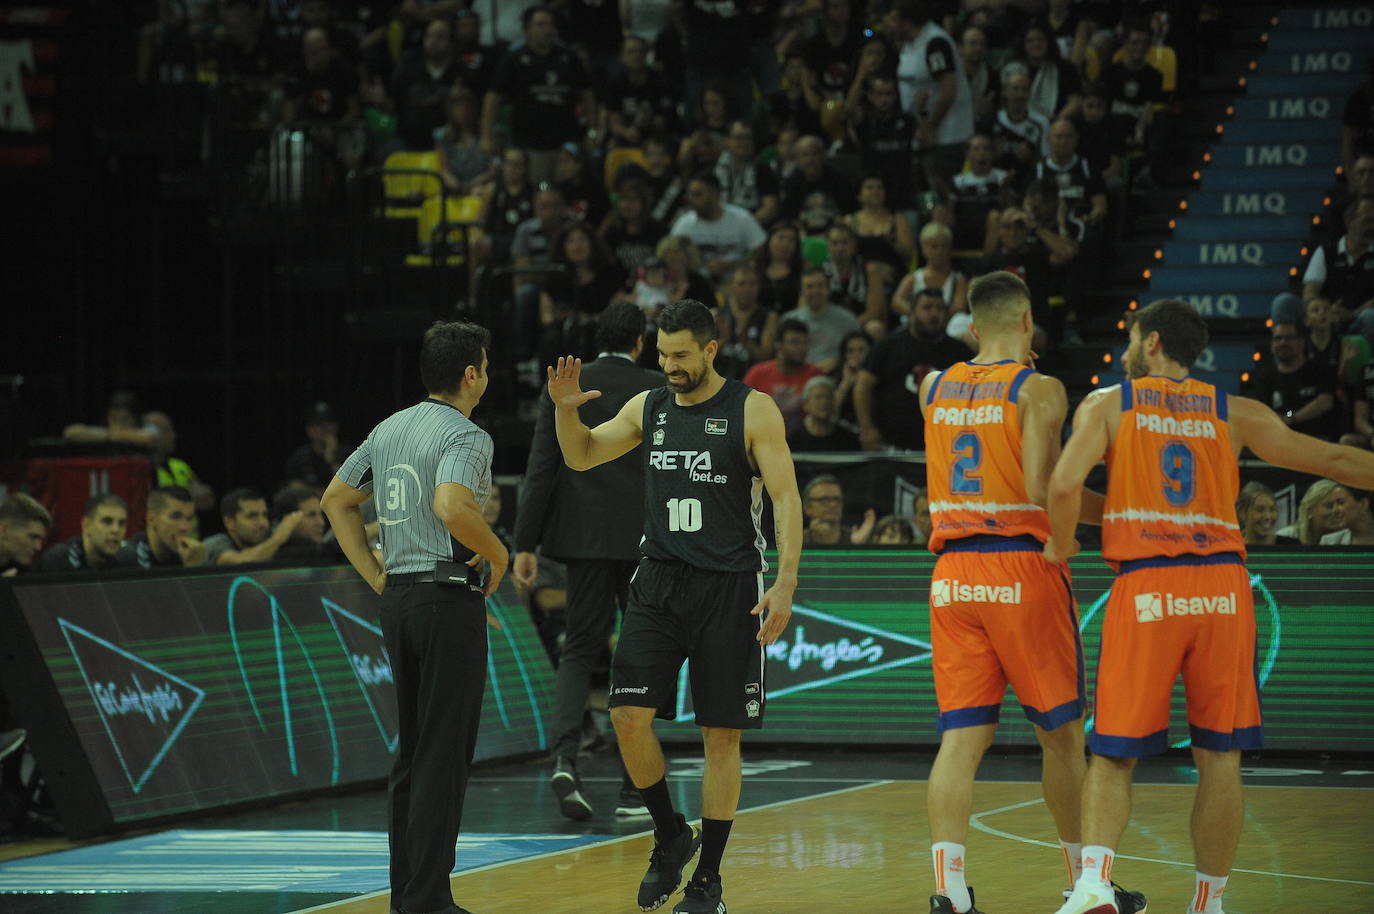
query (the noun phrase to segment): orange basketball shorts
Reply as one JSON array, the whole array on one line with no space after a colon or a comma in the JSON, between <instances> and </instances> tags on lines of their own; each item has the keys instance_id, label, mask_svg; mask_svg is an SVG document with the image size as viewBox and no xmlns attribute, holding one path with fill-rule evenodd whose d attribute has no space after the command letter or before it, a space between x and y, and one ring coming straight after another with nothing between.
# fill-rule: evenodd
<instances>
[{"instance_id":1,"label":"orange basketball shorts","mask_svg":"<svg viewBox=\"0 0 1374 914\"><path fill-rule=\"evenodd\" d=\"M1095 720L1088 744L1095 754L1118 757L1138 757L1160 753L1169 747L1170 698L1176 679L1182 672L1190 734L1194 746L1216 751L1260 748L1262 741L1261 707L1256 662L1256 627L1251 586L1243 560L1233 553L1124 561L1106 606L1095 691Z\"/></svg>"},{"instance_id":2,"label":"orange basketball shorts","mask_svg":"<svg viewBox=\"0 0 1374 914\"><path fill-rule=\"evenodd\" d=\"M934 679L938 705L937 731L995 723L1009 683L1027 718L1042 729L1051 730L1081 717L1085 709L1083 656L1076 607L1066 566L1054 566L1043 560L1040 543L1033 537L976 536L950 541L936 562L931 584L930 603Z\"/></svg>"}]
</instances>

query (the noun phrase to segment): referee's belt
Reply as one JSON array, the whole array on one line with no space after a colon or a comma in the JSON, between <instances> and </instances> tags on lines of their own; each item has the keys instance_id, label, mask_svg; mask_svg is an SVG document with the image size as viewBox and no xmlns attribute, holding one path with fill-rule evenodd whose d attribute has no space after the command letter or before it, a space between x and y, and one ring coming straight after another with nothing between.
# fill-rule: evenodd
<instances>
[{"instance_id":1,"label":"referee's belt","mask_svg":"<svg viewBox=\"0 0 1374 914\"><path fill-rule=\"evenodd\" d=\"M467 566L454 563L450 568L408 573L387 573L387 584L413 584L434 583L447 586L462 586L479 593L483 591L478 570Z\"/></svg>"}]
</instances>

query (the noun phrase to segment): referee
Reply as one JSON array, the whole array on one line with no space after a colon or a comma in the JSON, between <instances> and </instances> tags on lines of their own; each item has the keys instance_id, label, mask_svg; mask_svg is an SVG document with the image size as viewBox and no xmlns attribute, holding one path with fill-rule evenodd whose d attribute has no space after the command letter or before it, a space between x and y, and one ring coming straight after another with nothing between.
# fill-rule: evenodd
<instances>
[{"instance_id":1,"label":"referee","mask_svg":"<svg viewBox=\"0 0 1374 914\"><path fill-rule=\"evenodd\" d=\"M322 506L350 563L382 598L381 623L396 686L399 720L399 743L388 786L391 902L393 914L470 914L454 904L449 884L469 770L475 748L486 675L487 646L484 597L494 592L507 567L507 551L483 518L481 507L491 491L492 439L468 418L487 388L488 330L471 323L437 322L424 334L420 359L421 379L430 396L384 420L343 464L323 495ZM384 566L378 564L366 541L360 508L370 488L381 525ZM491 574L483 587L476 569L485 558Z\"/></svg>"}]
</instances>

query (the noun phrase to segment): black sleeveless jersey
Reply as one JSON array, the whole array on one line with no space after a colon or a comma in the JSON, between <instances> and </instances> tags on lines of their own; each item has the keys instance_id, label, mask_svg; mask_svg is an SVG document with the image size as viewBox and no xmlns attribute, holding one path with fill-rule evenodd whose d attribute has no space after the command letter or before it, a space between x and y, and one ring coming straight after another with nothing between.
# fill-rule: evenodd
<instances>
[{"instance_id":1,"label":"black sleeveless jersey","mask_svg":"<svg viewBox=\"0 0 1374 914\"><path fill-rule=\"evenodd\" d=\"M745 445L744 422L745 402L752 389L736 380L728 378L721 390L705 402L689 406L678 405L670 387L652 389L646 398L643 417L645 474L645 535L640 549L648 558L683 562L700 569L737 572L766 570L763 558L765 542L760 529L762 485L750 466Z\"/></svg>"}]
</instances>

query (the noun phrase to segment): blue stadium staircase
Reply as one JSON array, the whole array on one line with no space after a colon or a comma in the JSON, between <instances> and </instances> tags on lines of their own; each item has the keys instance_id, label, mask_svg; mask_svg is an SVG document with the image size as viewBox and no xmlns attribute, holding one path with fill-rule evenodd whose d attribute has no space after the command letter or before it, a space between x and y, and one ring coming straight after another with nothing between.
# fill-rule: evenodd
<instances>
[{"instance_id":1,"label":"blue stadium staircase","mask_svg":"<svg viewBox=\"0 0 1374 914\"><path fill-rule=\"evenodd\" d=\"M1161 297L1177 297L1192 302L1208 317L1212 343L1197 364L1197 374L1233 392L1267 347L1265 327L1274 295L1297 289L1320 212L1335 194L1340 172L1341 115L1347 95L1361 83L1374 39L1374 7L1309 7L1276 11L1251 6L1250 23L1267 23L1253 47L1238 50L1249 57L1231 83L1240 94L1219 110L1205 101L1193 103L1191 138L1210 133L1210 142L1190 150L1193 160L1177 177L1190 184L1168 222L1168 237L1153 250L1153 263L1140 274L1148 285L1129 306ZM1116 383L1123 345L1119 335L1110 348L1098 351L1098 385Z\"/></svg>"}]
</instances>

